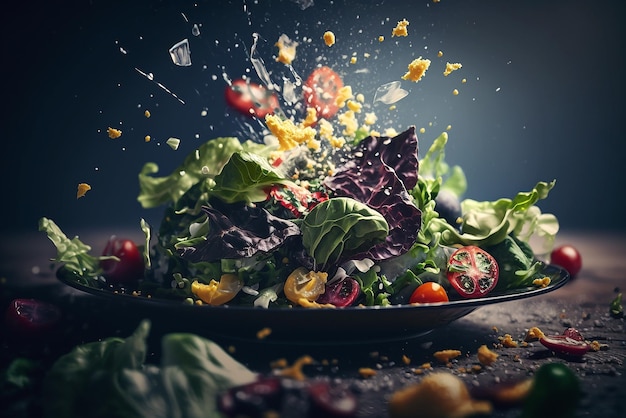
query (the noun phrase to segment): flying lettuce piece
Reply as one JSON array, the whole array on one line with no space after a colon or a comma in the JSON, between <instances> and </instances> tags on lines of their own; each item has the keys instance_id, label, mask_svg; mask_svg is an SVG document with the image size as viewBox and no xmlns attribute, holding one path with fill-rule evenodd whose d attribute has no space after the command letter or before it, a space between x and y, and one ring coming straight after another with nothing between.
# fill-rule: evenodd
<instances>
[{"instance_id":1,"label":"flying lettuce piece","mask_svg":"<svg viewBox=\"0 0 626 418\"><path fill-rule=\"evenodd\" d=\"M266 159L254 153L244 151L240 151L233 154L223 168L220 174L215 177L215 185L212 190L212 194L229 203L238 202L252 203L267 200L267 193L266 188L274 184L285 183L291 183L286 178L273 167L269 163Z\"/></svg>"},{"instance_id":2,"label":"flying lettuce piece","mask_svg":"<svg viewBox=\"0 0 626 418\"><path fill-rule=\"evenodd\" d=\"M337 197L322 202L315 206L305 217L301 225L303 246L319 267L336 263L340 260L368 250L372 246L384 241L389 232L389 228L386 220L381 214L359 201L345 197Z\"/></svg>"},{"instance_id":3,"label":"flying lettuce piece","mask_svg":"<svg viewBox=\"0 0 626 418\"><path fill-rule=\"evenodd\" d=\"M371 136L364 139L356 148L351 159L337 170L335 174L326 178L323 183L331 190L335 196L347 196L365 204L382 214L389 227L389 232L384 242L369 249L361 256L375 260L383 260L406 253L414 245L421 223L421 212L408 192L417 184L417 172L419 164L417 159L418 143L414 126L393 138Z\"/></svg>"}]
</instances>

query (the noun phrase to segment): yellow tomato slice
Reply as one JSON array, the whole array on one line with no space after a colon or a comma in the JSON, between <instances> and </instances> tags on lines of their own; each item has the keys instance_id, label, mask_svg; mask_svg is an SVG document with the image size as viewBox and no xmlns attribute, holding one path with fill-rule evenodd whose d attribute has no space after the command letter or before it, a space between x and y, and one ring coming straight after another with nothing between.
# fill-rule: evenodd
<instances>
[{"instance_id":1,"label":"yellow tomato slice","mask_svg":"<svg viewBox=\"0 0 626 418\"><path fill-rule=\"evenodd\" d=\"M285 282L283 291L289 300L299 305L306 307L320 307L325 306L313 302L324 292L328 274L324 272L315 272L311 271L301 266L290 274Z\"/></svg>"},{"instance_id":2,"label":"yellow tomato slice","mask_svg":"<svg viewBox=\"0 0 626 418\"><path fill-rule=\"evenodd\" d=\"M232 300L243 286L242 281L234 274L225 274L221 276L220 281L211 280L209 284L200 283L197 281L192 282L191 289L192 293L205 303L210 305L217 306L224 304Z\"/></svg>"}]
</instances>

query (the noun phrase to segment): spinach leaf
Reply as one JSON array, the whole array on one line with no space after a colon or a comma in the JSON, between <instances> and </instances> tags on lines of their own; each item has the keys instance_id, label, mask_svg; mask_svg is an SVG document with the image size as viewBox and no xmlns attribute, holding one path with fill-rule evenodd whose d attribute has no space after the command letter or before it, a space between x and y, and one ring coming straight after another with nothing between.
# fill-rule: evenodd
<instances>
[{"instance_id":1,"label":"spinach leaf","mask_svg":"<svg viewBox=\"0 0 626 418\"><path fill-rule=\"evenodd\" d=\"M543 263L535 259L533 251L530 245L512 235L508 235L503 241L493 246L487 247L485 250L495 258L499 267L499 279L494 291L503 291L511 289L522 289L532 286L532 282L536 275L543 267Z\"/></svg>"}]
</instances>

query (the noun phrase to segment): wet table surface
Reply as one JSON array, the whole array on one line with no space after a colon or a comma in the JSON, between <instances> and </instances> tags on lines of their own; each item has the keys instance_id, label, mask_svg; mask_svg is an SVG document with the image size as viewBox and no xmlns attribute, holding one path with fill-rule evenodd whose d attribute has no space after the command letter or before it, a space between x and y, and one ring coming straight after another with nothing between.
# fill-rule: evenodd
<instances>
[{"instance_id":1,"label":"wet table surface","mask_svg":"<svg viewBox=\"0 0 626 418\"><path fill-rule=\"evenodd\" d=\"M624 398L626 394L626 335L624 318L614 318L609 313L609 306L619 290L626 290L626 233L579 231L564 231L559 234L556 244L571 244L578 248L583 258L583 269L573 280L555 291L531 298L485 306L452 323L421 336L391 341L310 345L282 343L272 343L270 339L245 341L218 336L205 335L230 351L233 357L253 370L265 374L273 374L272 363L283 358L289 365L304 356L311 356L315 363L302 369L308 379L332 379L333 383L347 387L359 396L359 417L387 417L387 401L393 392L420 381L425 375L434 371L446 371L461 377L470 389L492 387L503 382L530 376L541 365L550 362L564 362L580 377L583 390L576 416L585 417L626 417ZM71 299L82 312L69 308L64 318L64 329L56 337L35 345L17 341L2 325L2 368L16 357L36 357L48 365L78 344L113 336L127 337L138 324L132 320L90 314L90 306L97 302L93 297L68 287L57 280L49 262L56 250L41 232L14 237L0 237L1 306L4 310L11 299L19 297L34 297L62 304ZM545 334L559 334L569 327L577 328L587 340L595 340L604 346L602 350L589 353L579 359L559 357L539 343L521 344L530 327L539 327ZM500 356L492 366L478 368L477 349L484 344ZM449 349L460 350L463 354L447 364L436 361L435 352ZM109 234L93 231L79 236L86 243L105 242ZM520 408L495 408L492 417L519 417ZM502 340L508 333L519 347L503 347ZM373 375L365 377L358 372L362 367L376 371ZM141 236L134 233L128 237L140 240ZM153 337L160 338L157 325Z\"/></svg>"}]
</instances>

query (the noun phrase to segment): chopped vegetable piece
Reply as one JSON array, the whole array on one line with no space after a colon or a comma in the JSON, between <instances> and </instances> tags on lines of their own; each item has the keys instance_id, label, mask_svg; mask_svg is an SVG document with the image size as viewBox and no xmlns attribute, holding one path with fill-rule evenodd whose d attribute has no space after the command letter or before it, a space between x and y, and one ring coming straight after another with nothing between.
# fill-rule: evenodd
<instances>
[{"instance_id":1,"label":"chopped vegetable piece","mask_svg":"<svg viewBox=\"0 0 626 418\"><path fill-rule=\"evenodd\" d=\"M409 299L409 303L414 304L433 303L444 302L448 302L449 300L447 293L444 287L439 284L435 282L426 282L416 288Z\"/></svg>"},{"instance_id":2,"label":"chopped vegetable piece","mask_svg":"<svg viewBox=\"0 0 626 418\"><path fill-rule=\"evenodd\" d=\"M582 356L592 349L589 343L585 341L580 332L572 328L567 328L562 335L553 335L549 336L545 334L539 338L540 343L556 353L578 357Z\"/></svg>"},{"instance_id":3,"label":"chopped vegetable piece","mask_svg":"<svg viewBox=\"0 0 626 418\"><path fill-rule=\"evenodd\" d=\"M234 274L223 274L219 281L211 280L209 284L204 284L197 281L192 282L190 291L205 303L214 306L222 305L232 300L243 287L243 282Z\"/></svg>"},{"instance_id":4,"label":"chopped vegetable piece","mask_svg":"<svg viewBox=\"0 0 626 418\"><path fill-rule=\"evenodd\" d=\"M329 119L335 115L340 108L336 102L340 90L344 85L340 76L329 67L324 66L316 69L311 73L307 79L303 88L304 100L306 106L310 106L316 109L319 118Z\"/></svg>"},{"instance_id":5,"label":"chopped vegetable piece","mask_svg":"<svg viewBox=\"0 0 626 418\"><path fill-rule=\"evenodd\" d=\"M56 305L37 299L31 298L27 299L23 298L19 298L11 301L5 312L5 322L8 329L12 331L15 335L26 338L35 338L44 337L56 328L62 316L62 312Z\"/></svg>"},{"instance_id":6,"label":"chopped vegetable piece","mask_svg":"<svg viewBox=\"0 0 626 418\"><path fill-rule=\"evenodd\" d=\"M556 248L551 252L550 259L550 263L560 266L566 270L570 275L573 278L579 273L582 267L582 256L576 248L570 245L563 245Z\"/></svg>"},{"instance_id":7,"label":"chopped vegetable piece","mask_svg":"<svg viewBox=\"0 0 626 418\"><path fill-rule=\"evenodd\" d=\"M623 317L624 313L622 302L622 294L620 291L615 298L611 301L610 308L610 312L611 316L618 318Z\"/></svg>"},{"instance_id":8,"label":"chopped vegetable piece","mask_svg":"<svg viewBox=\"0 0 626 418\"><path fill-rule=\"evenodd\" d=\"M85 183L79 183L77 189L77 196L76 194L77 199L82 197L86 195L87 191L91 190L91 186L89 184Z\"/></svg>"},{"instance_id":9,"label":"chopped vegetable piece","mask_svg":"<svg viewBox=\"0 0 626 418\"><path fill-rule=\"evenodd\" d=\"M244 115L250 117L265 118L266 115L274 113L279 107L279 102L275 93L258 84L241 79L236 79L225 89L225 99L228 105Z\"/></svg>"},{"instance_id":10,"label":"chopped vegetable piece","mask_svg":"<svg viewBox=\"0 0 626 418\"><path fill-rule=\"evenodd\" d=\"M485 296L495 287L498 281L499 273L498 263L489 253L477 246L466 246L458 249L449 257L447 277L452 287L456 290L458 294L465 298L473 298Z\"/></svg>"},{"instance_id":11,"label":"chopped vegetable piece","mask_svg":"<svg viewBox=\"0 0 626 418\"><path fill-rule=\"evenodd\" d=\"M292 272L285 281L284 290L285 296L291 301L302 306L311 306L325 290L325 286L327 279L327 273L310 271L303 267L300 267Z\"/></svg>"},{"instance_id":12,"label":"chopped vegetable piece","mask_svg":"<svg viewBox=\"0 0 626 418\"><path fill-rule=\"evenodd\" d=\"M566 365L562 363L548 363L542 365L536 372L533 378L532 387L523 407L522 418L562 418L573 417L581 394L580 382L575 373Z\"/></svg>"}]
</instances>

